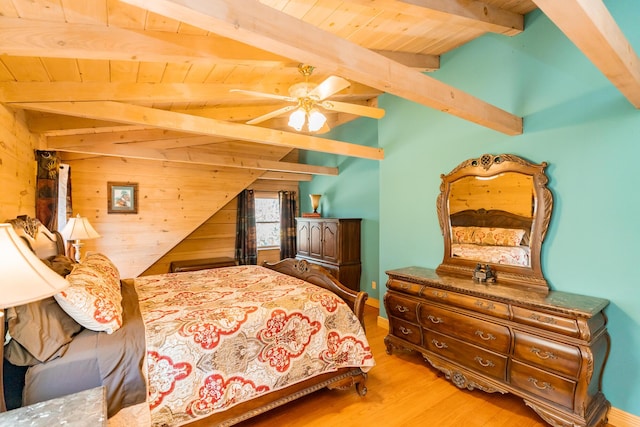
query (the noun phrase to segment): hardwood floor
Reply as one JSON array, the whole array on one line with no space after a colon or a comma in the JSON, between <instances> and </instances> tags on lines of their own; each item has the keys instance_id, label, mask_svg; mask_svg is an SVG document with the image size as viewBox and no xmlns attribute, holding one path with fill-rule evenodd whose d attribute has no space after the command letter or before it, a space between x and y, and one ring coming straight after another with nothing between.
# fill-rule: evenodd
<instances>
[{"instance_id":1,"label":"hardwood floor","mask_svg":"<svg viewBox=\"0 0 640 427\"><path fill-rule=\"evenodd\" d=\"M387 356L383 340L387 331L376 324L377 309L367 307L366 316L367 335L377 364L369 373L367 384L368 393L362 398L354 390L340 391L321 390L296 401L240 424L243 427L285 427L289 426L322 427L333 425L348 427L436 426L440 427L477 426L506 427L544 427L549 426L518 398L512 395L490 394L479 391L461 390L445 379L416 353L396 353Z\"/></svg>"}]
</instances>

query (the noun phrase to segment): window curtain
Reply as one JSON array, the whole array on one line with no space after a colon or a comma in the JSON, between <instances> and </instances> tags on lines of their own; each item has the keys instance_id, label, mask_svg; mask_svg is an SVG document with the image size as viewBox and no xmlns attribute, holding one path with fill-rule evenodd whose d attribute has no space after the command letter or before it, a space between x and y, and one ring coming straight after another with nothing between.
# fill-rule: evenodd
<instances>
[{"instance_id":1,"label":"window curtain","mask_svg":"<svg viewBox=\"0 0 640 427\"><path fill-rule=\"evenodd\" d=\"M296 228L295 219L297 211L296 204L296 192L279 191L278 195L279 199L280 217L280 259L290 258L294 258L296 254Z\"/></svg>"},{"instance_id":2,"label":"window curtain","mask_svg":"<svg viewBox=\"0 0 640 427\"><path fill-rule=\"evenodd\" d=\"M257 244L256 231L255 208L255 199L253 190L243 190L238 196L237 222L236 241L235 257L239 265L257 265Z\"/></svg>"},{"instance_id":3,"label":"window curtain","mask_svg":"<svg viewBox=\"0 0 640 427\"><path fill-rule=\"evenodd\" d=\"M58 186L60 163L56 151L46 151L36 150L37 169L36 192L36 218L51 231L57 230L58 191Z\"/></svg>"}]
</instances>

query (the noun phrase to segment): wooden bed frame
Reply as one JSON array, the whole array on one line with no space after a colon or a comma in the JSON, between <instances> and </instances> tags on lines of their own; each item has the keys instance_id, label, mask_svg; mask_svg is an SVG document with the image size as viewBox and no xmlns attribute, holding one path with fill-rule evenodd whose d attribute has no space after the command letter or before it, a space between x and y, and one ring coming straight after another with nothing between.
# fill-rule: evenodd
<instances>
[{"instance_id":1,"label":"wooden bed frame","mask_svg":"<svg viewBox=\"0 0 640 427\"><path fill-rule=\"evenodd\" d=\"M344 368L334 372L321 375L237 405L222 412L213 414L189 424L194 427L215 426L230 426L241 422L319 390L323 388L344 390L355 386L356 391L363 397L366 393L366 382L367 374L359 368ZM364 310L368 294L362 291L356 292L346 287L330 275L329 271L315 264L311 264L306 261L289 258L276 263L264 263L265 267L306 281L331 291L345 301L354 312L364 328ZM26 217L20 217L10 221L16 230L25 240L34 252L40 252L41 257L58 254L64 254L63 238L57 233L50 233L39 221ZM33 245L36 239L44 239L42 250L38 251Z\"/></svg>"},{"instance_id":2,"label":"wooden bed frame","mask_svg":"<svg viewBox=\"0 0 640 427\"><path fill-rule=\"evenodd\" d=\"M213 414L203 419L198 420L187 425L195 427L216 426L230 426L241 422L324 388L344 390L355 386L357 393L363 396L367 393L366 382L367 375L359 368L344 368L335 372L321 375L237 405L222 412ZM351 308L364 327L364 310L368 294L362 291L358 292L352 290L339 283L326 269L306 261L289 258L276 263L263 263L265 267L306 281L329 290L343 299Z\"/></svg>"}]
</instances>

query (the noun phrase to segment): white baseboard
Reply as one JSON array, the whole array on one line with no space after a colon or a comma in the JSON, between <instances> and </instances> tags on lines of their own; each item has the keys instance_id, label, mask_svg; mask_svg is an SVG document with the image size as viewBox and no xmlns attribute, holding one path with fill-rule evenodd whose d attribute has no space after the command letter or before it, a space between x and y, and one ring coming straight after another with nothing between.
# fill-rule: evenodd
<instances>
[{"instance_id":1,"label":"white baseboard","mask_svg":"<svg viewBox=\"0 0 640 427\"><path fill-rule=\"evenodd\" d=\"M612 407L608 414L608 425L614 427L640 427L640 417L623 411L617 408ZM377 326L385 329L389 331L389 320L381 316L378 316L377 321Z\"/></svg>"}]
</instances>

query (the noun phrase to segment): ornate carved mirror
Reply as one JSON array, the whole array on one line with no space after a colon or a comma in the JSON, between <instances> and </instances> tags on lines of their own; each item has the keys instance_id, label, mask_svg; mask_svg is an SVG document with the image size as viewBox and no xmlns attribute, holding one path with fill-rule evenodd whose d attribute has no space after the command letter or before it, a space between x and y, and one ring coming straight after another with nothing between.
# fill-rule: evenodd
<instances>
[{"instance_id":1,"label":"ornate carved mirror","mask_svg":"<svg viewBox=\"0 0 640 427\"><path fill-rule=\"evenodd\" d=\"M551 217L553 201L551 193L546 186L548 180L544 172L547 163L534 164L514 155L506 154L496 155L484 154L480 158L467 160L459 165L447 175L441 175L442 182L437 202L438 216L444 239L444 255L442 264L437 268L437 272L478 279L478 269L482 270L482 279L487 269L490 278L501 284L511 284L543 292L548 292L547 282L542 273L540 256L541 248Z\"/></svg>"}]
</instances>

